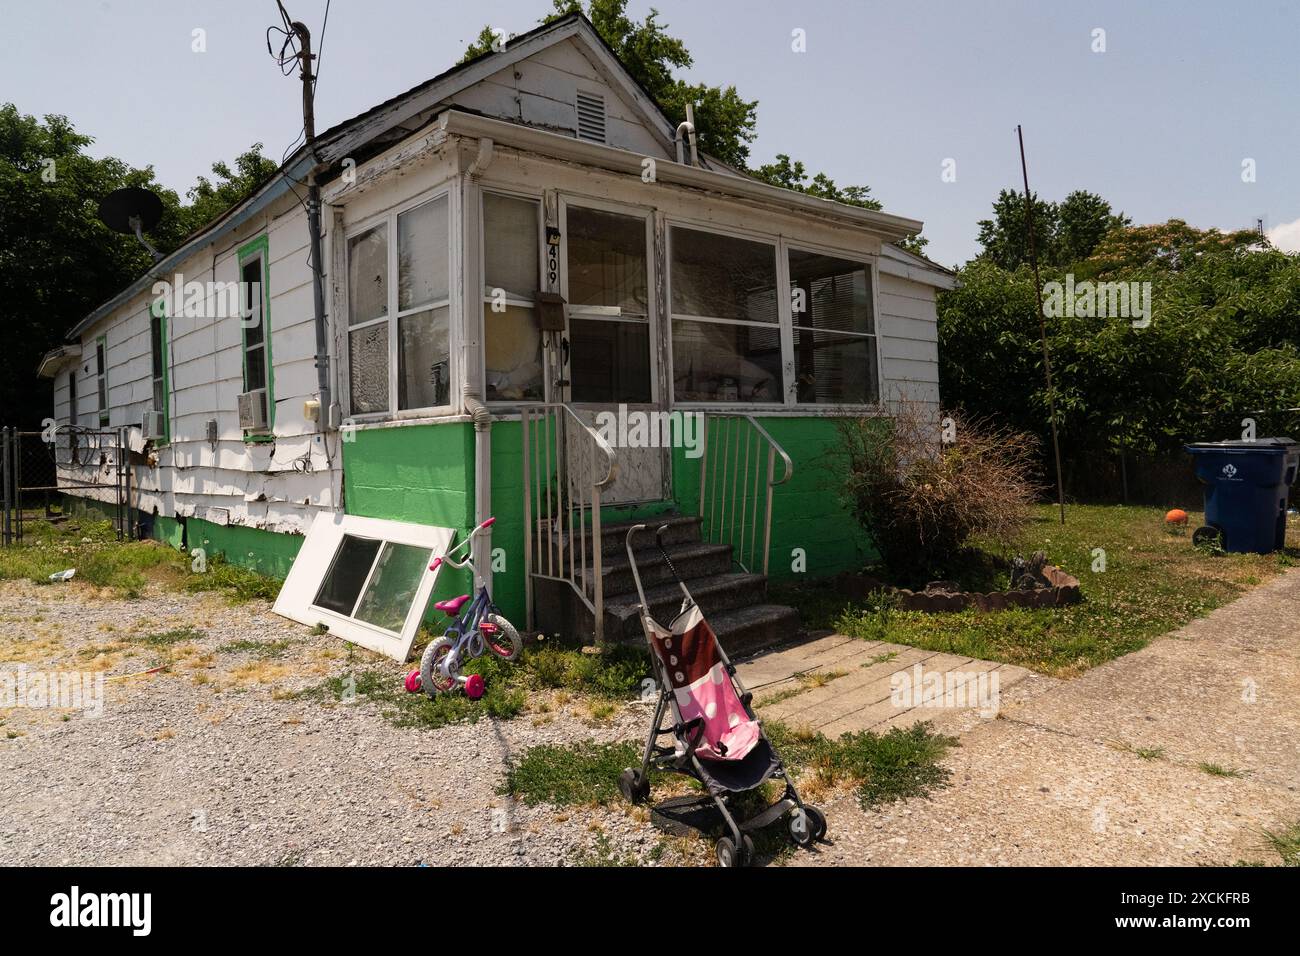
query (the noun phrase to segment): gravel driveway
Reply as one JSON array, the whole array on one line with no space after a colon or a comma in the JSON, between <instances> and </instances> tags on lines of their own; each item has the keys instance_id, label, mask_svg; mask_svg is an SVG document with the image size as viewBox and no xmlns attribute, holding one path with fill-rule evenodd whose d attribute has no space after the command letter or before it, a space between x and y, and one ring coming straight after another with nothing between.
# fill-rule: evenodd
<instances>
[{"instance_id":1,"label":"gravel driveway","mask_svg":"<svg viewBox=\"0 0 1300 956\"><path fill-rule=\"evenodd\" d=\"M577 861L601 849L607 856L642 859L658 839L651 828L621 810L529 808L498 795L507 758L537 744L639 735L647 717L641 704L625 704L607 724L584 721L578 703L540 716L429 728L394 726L373 703L344 704L294 697L291 693L356 668L389 672L397 682L405 668L358 649L350 661L342 642L274 616L263 601L231 606L222 596L181 594L152 589L140 600L122 600L82 584L41 586L7 581L0 590L0 667L135 674L171 657L169 671L105 684L103 714L20 708L0 712L0 864L162 864L550 865ZM185 627L203 632L196 638L159 646L140 639ZM259 641L280 656L242 648Z\"/></svg>"}]
</instances>

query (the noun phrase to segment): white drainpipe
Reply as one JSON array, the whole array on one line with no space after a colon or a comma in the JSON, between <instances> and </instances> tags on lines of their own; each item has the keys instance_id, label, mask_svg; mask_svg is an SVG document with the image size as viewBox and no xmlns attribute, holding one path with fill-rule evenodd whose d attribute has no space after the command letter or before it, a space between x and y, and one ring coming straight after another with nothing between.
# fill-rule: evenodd
<instances>
[{"instance_id":1,"label":"white drainpipe","mask_svg":"<svg viewBox=\"0 0 1300 956\"><path fill-rule=\"evenodd\" d=\"M491 430L492 416L488 409L474 393L472 386L467 383L463 390L465 411L473 418L475 433L475 526L479 525L491 515ZM487 528L476 537L473 546L473 561L478 577L473 586L484 584L491 590L492 585L491 548L491 528Z\"/></svg>"}]
</instances>

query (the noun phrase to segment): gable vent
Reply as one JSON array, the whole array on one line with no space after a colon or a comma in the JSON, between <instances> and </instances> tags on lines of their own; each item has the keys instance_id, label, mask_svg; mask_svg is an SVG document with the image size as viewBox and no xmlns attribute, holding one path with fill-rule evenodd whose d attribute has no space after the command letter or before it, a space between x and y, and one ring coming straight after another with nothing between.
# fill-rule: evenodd
<instances>
[{"instance_id":1,"label":"gable vent","mask_svg":"<svg viewBox=\"0 0 1300 956\"><path fill-rule=\"evenodd\" d=\"M606 118L604 97L599 94L578 91L576 97L577 129L577 139L606 144Z\"/></svg>"}]
</instances>

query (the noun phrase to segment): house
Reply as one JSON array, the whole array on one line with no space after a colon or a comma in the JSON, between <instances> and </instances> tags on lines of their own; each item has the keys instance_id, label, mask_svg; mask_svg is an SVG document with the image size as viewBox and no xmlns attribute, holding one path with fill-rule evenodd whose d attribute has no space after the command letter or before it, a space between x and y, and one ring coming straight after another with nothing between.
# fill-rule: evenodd
<instances>
[{"instance_id":1,"label":"house","mask_svg":"<svg viewBox=\"0 0 1300 956\"><path fill-rule=\"evenodd\" d=\"M622 537L631 518L670 524L667 541L721 631L760 638L794 625L789 610L765 604L766 577L821 576L861 566L871 546L839 501L820 458L837 441L833 417L846 411L879 415L892 394L938 404L935 292L954 283L950 272L890 244L920 231L921 222L768 186L699 152L690 129L674 128L580 14L535 29L319 135L314 157L301 148L272 180L79 323L40 369L55 382L55 419L70 431L125 427L131 437L131 501L151 536L279 576L288 572L317 513L450 528L461 536L489 514L498 518L476 562L506 614L554 631L606 632L632 624ZM319 362L303 182L315 166L321 184L326 353ZM78 506L92 508L113 500L113 490L82 487L99 463L65 453L59 468L78 479ZM648 578L659 606L673 596L652 556ZM443 571L435 596L464 591L465 577ZM332 396L322 405L317 369L324 369Z\"/></svg>"}]
</instances>

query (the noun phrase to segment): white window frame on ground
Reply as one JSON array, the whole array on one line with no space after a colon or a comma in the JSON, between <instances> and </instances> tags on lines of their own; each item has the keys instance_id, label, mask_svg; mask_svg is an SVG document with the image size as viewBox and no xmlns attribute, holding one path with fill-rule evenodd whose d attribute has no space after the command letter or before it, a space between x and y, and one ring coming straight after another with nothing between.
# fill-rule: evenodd
<instances>
[{"instance_id":1,"label":"white window frame on ground","mask_svg":"<svg viewBox=\"0 0 1300 956\"><path fill-rule=\"evenodd\" d=\"M570 301L568 258L568 209L572 206L644 220L647 302L647 315L614 314L608 307L596 307L566 304L566 338L572 343L572 319L645 324L647 328L649 356L650 397L648 402L631 403L637 406L657 405L660 399L659 382L659 344L657 288L655 281L655 267L654 212L651 208L589 197L578 194L563 194L559 199L561 238L559 253L561 291L566 301ZM610 403L592 402L574 398L572 404L604 407ZM571 369L566 377L572 381Z\"/></svg>"},{"instance_id":2,"label":"white window frame on ground","mask_svg":"<svg viewBox=\"0 0 1300 956\"><path fill-rule=\"evenodd\" d=\"M484 212L485 198L489 195L535 204L536 212L538 271L539 287L530 298L526 300L507 291L505 305L534 310L534 317L539 323L537 295L545 284L546 249L544 199L541 195L493 187L480 189L476 213L478 217L478 270L477 287L483 290L482 301L477 317L483 362L480 370L485 396L487 395L487 364L488 332L485 313L493 301L491 288L487 284L487 245L488 239ZM538 399L497 399L485 397L491 407L514 407L537 404L549 400L550 379L555 376L548 374L544 342L542 356L542 397Z\"/></svg>"},{"instance_id":3,"label":"white window frame on ground","mask_svg":"<svg viewBox=\"0 0 1300 956\"><path fill-rule=\"evenodd\" d=\"M387 288L386 315L355 324L351 323L351 288L345 289L343 300L349 313L344 316L341 333L345 404L350 418L358 423L432 417L451 413L456 404L455 356L461 340L456 330L459 314L454 293L459 260L456 248L461 239L452 191L445 185L351 225L343 236L344 249L345 285L351 281L351 241L377 227L384 227L387 240ZM420 207L441 200L447 204L447 297L399 310L398 217ZM399 353L400 319L423 312L435 312L440 309L446 309L448 350L447 363L447 403L403 409L398 409L400 361ZM352 408L351 355L351 335L355 332L387 322L388 381L388 408L382 411L359 412Z\"/></svg>"},{"instance_id":4,"label":"white window frame on ground","mask_svg":"<svg viewBox=\"0 0 1300 956\"><path fill-rule=\"evenodd\" d=\"M833 409L861 410L874 413L884 409L884 341L880 303L879 256L850 249L800 240L788 240L783 236L729 227L710 222L675 216L665 218L665 255L664 259L667 321L664 355L668 368L665 378L674 407L739 412L746 410L800 412ZM782 354L782 401L769 403L680 400L676 398L673 343L673 322L677 320L713 322L723 324L761 325L765 323L677 314L672 311L672 232L675 227L762 243L774 247L776 255L777 306ZM866 268L871 286L871 296L875 333L877 400L873 403L802 403L798 401L795 376L794 327L790 295L789 254L791 250L825 255L860 264Z\"/></svg>"},{"instance_id":5,"label":"white window frame on ground","mask_svg":"<svg viewBox=\"0 0 1300 956\"><path fill-rule=\"evenodd\" d=\"M445 554L455 536L453 529L320 511L316 516L274 604L275 613L309 626L325 626L331 635L402 661L407 659L439 572L426 569L430 561ZM419 583L400 630L390 630L314 603L347 537L379 542L379 547L353 604L354 614L368 592L384 549L392 544L416 548L427 553Z\"/></svg>"}]
</instances>

